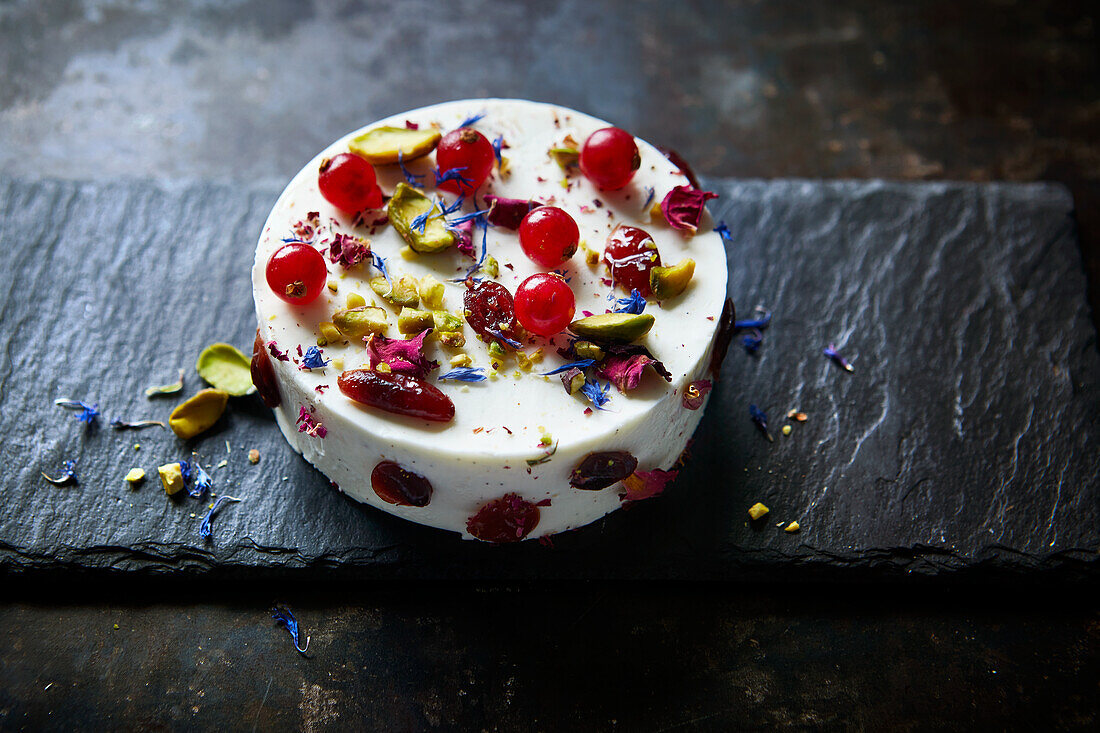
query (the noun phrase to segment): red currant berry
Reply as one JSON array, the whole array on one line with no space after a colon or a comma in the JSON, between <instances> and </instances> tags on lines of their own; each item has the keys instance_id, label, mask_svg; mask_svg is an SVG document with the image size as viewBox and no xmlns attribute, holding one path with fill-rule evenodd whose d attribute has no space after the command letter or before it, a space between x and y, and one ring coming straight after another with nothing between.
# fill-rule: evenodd
<instances>
[{"instance_id":1,"label":"red currant berry","mask_svg":"<svg viewBox=\"0 0 1100 733\"><path fill-rule=\"evenodd\" d=\"M477 131L467 128L461 128L444 135L436 149L436 158L441 180L437 182L437 187L448 192L465 195L474 191L484 182L491 172L495 156L492 145L486 137Z\"/></svg>"},{"instance_id":2,"label":"red currant berry","mask_svg":"<svg viewBox=\"0 0 1100 733\"><path fill-rule=\"evenodd\" d=\"M277 296L289 303L296 305L305 305L316 299L324 288L328 273L323 255L311 246L303 243L291 243L283 246L272 255L266 266L266 278L269 286Z\"/></svg>"},{"instance_id":3,"label":"red currant berry","mask_svg":"<svg viewBox=\"0 0 1100 733\"><path fill-rule=\"evenodd\" d=\"M520 284L515 295L515 312L517 320L526 330L541 336L551 336L565 329L572 320L575 310L575 296L562 276L552 273L539 273L529 277Z\"/></svg>"},{"instance_id":4,"label":"red currant berry","mask_svg":"<svg viewBox=\"0 0 1100 733\"><path fill-rule=\"evenodd\" d=\"M482 506L475 515L467 520L467 531L476 538L483 541L495 543L507 543L521 540L534 530L540 519L539 507L512 492L502 497L491 501Z\"/></svg>"},{"instance_id":5,"label":"red currant berry","mask_svg":"<svg viewBox=\"0 0 1100 733\"><path fill-rule=\"evenodd\" d=\"M318 185L322 196L335 207L347 213L357 213L366 209L380 208L382 203L381 191L377 184L375 171L367 161L355 154L343 153L323 161L319 170Z\"/></svg>"},{"instance_id":6,"label":"red currant berry","mask_svg":"<svg viewBox=\"0 0 1100 733\"><path fill-rule=\"evenodd\" d=\"M523 218L518 230L520 244L525 253L531 260L544 267L556 267L572 257L579 245L579 229L574 219L562 209L550 206L542 206L531 211Z\"/></svg>"},{"instance_id":7,"label":"red currant berry","mask_svg":"<svg viewBox=\"0 0 1100 733\"><path fill-rule=\"evenodd\" d=\"M652 237L644 230L634 227L621 225L610 234L605 248L604 261L610 268L613 282L623 287L628 293L635 288L644 296L650 296L649 273L652 268L661 265L661 258Z\"/></svg>"},{"instance_id":8,"label":"red currant berry","mask_svg":"<svg viewBox=\"0 0 1100 733\"><path fill-rule=\"evenodd\" d=\"M600 189L607 190L621 189L629 183L640 166L640 154L633 137L622 129L611 127L598 130L587 138L580 153L579 164L584 175Z\"/></svg>"}]
</instances>

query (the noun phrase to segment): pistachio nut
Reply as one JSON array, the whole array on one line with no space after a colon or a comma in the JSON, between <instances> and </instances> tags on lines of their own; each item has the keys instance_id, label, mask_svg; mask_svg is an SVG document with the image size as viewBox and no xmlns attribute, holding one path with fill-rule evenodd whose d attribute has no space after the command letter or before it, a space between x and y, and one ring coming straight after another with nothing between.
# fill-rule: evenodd
<instances>
[{"instance_id":1,"label":"pistachio nut","mask_svg":"<svg viewBox=\"0 0 1100 733\"><path fill-rule=\"evenodd\" d=\"M672 298L677 296L684 292L693 277L695 266L694 260L687 258L674 265L666 267L656 266L651 269L649 275L650 288L655 299L662 300Z\"/></svg>"},{"instance_id":2,"label":"pistachio nut","mask_svg":"<svg viewBox=\"0 0 1100 733\"><path fill-rule=\"evenodd\" d=\"M214 425L224 412L228 399L229 393L223 390L207 388L202 390L176 407L169 416L169 425L178 437L185 440L197 436Z\"/></svg>"},{"instance_id":3,"label":"pistachio nut","mask_svg":"<svg viewBox=\"0 0 1100 733\"><path fill-rule=\"evenodd\" d=\"M377 295L390 304L396 307L416 307L420 304L417 292L417 282L414 278L403 276L391 284L385 277L374 277L370 282L370 286Z\"/></svg>"},{"instance_id":4,"label":"pistachio nut","mask_svg":"<svg viewBox=\"0 0 1100 733\"><path fill-rule=\"evenodd\" d=\"M215 343L205 348L200 354L196 363L196 369L201 377L212 386L235 396L249 394L255 391L251 376L251 359L232 345L223 343Z\"/></svg>"},{"instance_id":5,"label":"pistachio nut","mask_svg":"<svg viewBox=\"0 0 1100 733\"><path fill-rule=\"evenodd\" d=\"M349 339L354 340L360 339L371 333L383 333L388 326L388 318L385 310L376 306L363 306L356 308L340 310L333 314L333 323L340 333Z\"/></svg>"},{"instance_id":6,"label":"pistachio nut","mask_svg":"<svg viewBox=\"0 0 1100 733\"><path fill-rule=\"evenodd\" d=\"M390 223L414 251L428 253L442 251L455 243L455 235L445 227L442 217L431 217L431 213L436 207L434 202L423 193L404 182L399 182L387 206ZM422 229L413 227L413 222L420 216L428 216Z\"/></svg>"},{"instance_id":7,"label":"pistachio nut","mask_svg":"<svg viewBox=\"0 0 1100 733\"><path fill-rule=\"evenodd\" d=\"M420 279L417 285L417 291L421 300L425 307L435 310L442 308L445 291L444 284L431 275L426 275Z\"/></svg>"},{"instance_id":8,"label":"pistachio nut","mask_svg":"<svg viewBox=\"0 0 1100 733\"><path fill-rule=\"evenodd\" d=\"M569 326L569 330L578 336L596 341L615 343L630 343L644 336L651 328L654 322L654 318L651 314L607 313L583 318L573 322Z\"/></svg>"},{"instance_id":9,"label":"pistachio nut","mask_svg":"<svg viewBox=\"0 0 1100 733\"><path fill-rule=\"evenodd\" d=\"M426 155L433 151L441 139L441 131L430 126L415 130L404 127L381 126L368 131L352 139L349 145L349 149L372 164L391 164L401 161L406 162Z\"/></svg>"}]
</instances>

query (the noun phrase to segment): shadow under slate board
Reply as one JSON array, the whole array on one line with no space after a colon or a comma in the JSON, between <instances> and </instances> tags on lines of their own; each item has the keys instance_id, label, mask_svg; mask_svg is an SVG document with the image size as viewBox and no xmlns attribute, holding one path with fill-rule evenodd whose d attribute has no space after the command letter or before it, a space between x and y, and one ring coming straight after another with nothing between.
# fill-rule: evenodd
<instances>
[{"instance_id":1,"label":"shadow under slate board","mask_svg":"<svg viewBox=\"0 0 1100 733\"><path fill-rule=\"evenodd\" d=\"M729 226L730 291L743 318L760 302L775 314L759 352L749 356L736 337L682 474L666 494L543 544L489 547L399 520L345 498L288 447L257 397L237 398L214 430L186 444L161 429L120 432L106 426L112 417L166 419L177 398L147 399L143 388L173 380L179 367L187 367L186 394L202 386L191 365L209 342L229 341L249 351L255 326L249 275L255 239L278 190L214 185L171 185L137 181L94 183L0 179L0 264L4 269L0 378L4 502L0 503L0 566L8 570L66 569L266 575L298 571L394 578L768 578L1014 575L1094 577L1100 534L1100 356L1088 309L1069 195L1057 186L705 180L720 196L710 211ZM165 497L154 468L192 453L213 470L214 490L245 499L220 511L207 542L198 533L207 504ZM60 396L99 403L100 425L86 426L52 402ZM40 479L75 458L80 485L57 488ZM775 443L769 443L748 418L750 402L767 411ZM850 375L821 354L831 341L854 363ZM151 478L136 491L122 477L133 466L143 466ZM780 431L791 408L809 415L785 437ZM758 500L772 509L764 520L750 523L746 509ZM257 466L246 459L252 447L263 456ZM776 525L800 522L794 535Z\"/></svg>"}]
</instances>

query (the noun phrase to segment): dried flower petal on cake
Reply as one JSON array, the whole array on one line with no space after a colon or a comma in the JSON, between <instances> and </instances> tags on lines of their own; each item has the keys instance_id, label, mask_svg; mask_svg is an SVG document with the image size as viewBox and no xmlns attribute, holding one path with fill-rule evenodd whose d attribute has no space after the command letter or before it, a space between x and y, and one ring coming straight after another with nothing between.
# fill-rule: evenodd
<instances>
[{"instance_id":1,"label":"dried flower petal on cake","mask_svg":"<svg viewBox=\"0 0 1100 733\"><path fill-rule=\"evenodd\" d=\"M369 368L374 369L381 363L387 364L391 371L417 377L422 377L432 370L438 368L438 362L426 358L423 353L425 339L433 330L429 328L410 339L395 339L376 334L372 334L365 338Z\"/></svg>"},{"instance_id":2,"label":"dried flower petal on cake","mask_svg":"<svg viewBox=\"0 0 1100 733\"><path fill-rule=\"evenodd\" d=\"M371 255L371 249L369 243L360 238L345 234L336 234L329 248L329 259L334 264L338 264L347 269L353 268L365 259Z\"/></svg>"},{"instance_id":3,"label":"dried flower petal on cake","mask_svg":"<svg viewBox=\"0 0 1100 733\"><path fill-rule=\"evenodd\" d=\"M661 210L666 220L672 227L683 231L696 232L701 221L706 201L718 197L716 193L701 190L687 186L676 186L666 195L661 204Z\"/></svg>"},{"instance_id":4,"label":"dried flower petal on cake","mask_svg":"<svg viewBox=\"0 0 1100 733\"><path fill-rule=\"evenodd\" d=\"M656 367L660 362L646 354L637 353L635 354L616 354L610 355L597 367L596 374L611 381L620 392L626 392L637 388L641 380L644 370L649 366L653 366L659 372ZM670 374L666 379L671 380Z\"/></svg>"},{"instance_id":5,"label":"dried flower petal on cake","mask_svg":"<svg viewBox=\"0 0 1100 733\"><path fill-rule=\"evenodd\" d=\"M298 425L298 432L322 438L327 436L327 429L323 424L318 421L307 407L302 404L296 424Z\"/></svg>"},{"instance_id":6,"label":"dried flower petal on cake","mask_svg":"<svg viewBox=\"0 0 1100 733\"><path fill-rule=\"evenodd\" d=\"M712 390L712 384L710 380L702 379L704 380L696 380L688 384L684 392L682 399L682 404L686 409L697 410L703 405L706 395Z\"/></svg>"},{"instance_id":7,"label":"dried flower petal on cake","mask_svg":"<svg viewBox=\"0 0 1100 733\"><path fill-rule=\"evenodd\" d=\"M73 410L78 411L77 418L82 422L89 425L93 423L99 415L98 404L91 404L78 400L65 398L55 399L55 405Z\"/></svg>"},{"instance_id":8,"label":"dried flower petal on cake","mask_svg":"<svg viewBox=\"0 0 1100 733\"><path fill-rule=\"evenodd\" d=\"M298 367L304 370L323 369L332 361L324 359L322 350L316 346L311 346L305 352Z\"/></svg>"},{"instance_id":9,"label":"dried flower petal on cake","mask_svg":"<svg viewBox=\"0 0 1100 733\"><path fill-rule=\"evenodd\" d=\"M513 230L517 230L524 217L532 210L543 205L535 200L506 198L490 194L483 196L488 209L486 219L490 225L500 226Z\"/></svg>"},{"instance_id":10,"label":"dried flower petal on cake","mask_svg":"<svg viewBox=\"0 0 1100 733\"><path fill-rule=\"evenodd\" d=\"M478 382L485 381L487 377L484 369L479 367L459 367L437 377L438 380L453 380L467 382Z\"/></svg>"},{"instance_id":11,"label":"dried flower petal on cake","mask_svg":"<svg viewBox=\"0 0 1100 733\"><path fill-rule=\"evenodd\" d=\"M636 471L622 481L626 492L619 497L624 502L640 501L660 495L665 489L678 475L679 471L675 470L667 471L656 469L650 471Z\"/></svg>"}]
</instances>

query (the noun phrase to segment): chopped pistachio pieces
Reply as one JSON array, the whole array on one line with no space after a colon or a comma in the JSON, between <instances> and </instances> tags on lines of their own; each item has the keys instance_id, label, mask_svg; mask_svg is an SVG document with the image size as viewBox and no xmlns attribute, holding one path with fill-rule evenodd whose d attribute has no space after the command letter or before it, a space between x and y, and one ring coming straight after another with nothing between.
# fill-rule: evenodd
<instances>
[{"instance_id":1,"label":"chopped pistachio pieces","mask_svg":"<svg viewBox=\"0 0 1100 733\"><path fill-rule=\"evenodd\" d=\"M327 287L332 293L336 293L338 290L338 283L331 280L327 282Z\"/></svg>"},{"instance_id":2,"label":"chopped pistachio pieces","mask_svg":"<svg viewBox=\"0 0 1100 733\"><path fill-rule=\"evenodd\" d=\"M469 367L472 363L472 359L469 354L464 353L453 356L449 361L450 365L456 367Z\"/></svg>"},{"instance_id":3,"label":"chopped pistachio pieces","mask_svg":"<svg viewBox=\"0 0 1100 733\"><path fill-rule=\"evenodd\" d=\"M574 350L578 357L586 359L591 359L598 361L602 360L605 354L604 350L592 342L586 341L577 341L574 345Z\"/></svg>"},{"instance_id":4,"label":"chopped pistachio pieces","mask_svg":"<svg viewBox=\"0 0 1100 733\"><path fill-rule=\"evenodd\" d=\"M791 521L783 530L788 533L795 533L800 531L800 524L796 521Z\"/></svg>"},{"instance_id":5,"label":"chopped pistachio pieces","mask_svg":"<svg viewBox=\"0 0 1100 733\"><path fill-rule=\"evenodd\" d=\"M670 267L656 266L651 269L649 275L650 288L655 299L662 300L678 296L686 290L693 276L695 268L694 260L687 258Z\"/></svg>"},{"instance_id":6,"label":"chopped pistachio pieces","mask_svg":"<svg viewBox=\"0 0 1100 733\"><path fill-rule=\"evenodd\" d=\"M176 407L170 415L168 424L178 437L185 440L195 437L214 425L224 412L228 399L229 393L223 390L207 388L201 391Z\"/></svg>"},{"instance_id":7,"label":"chopped pistachio pieces","mask_svg":"<svg viewBox=\"0 0 1100 733\"><path fill-rule=\"evenodd\" d=\"M131 468L125 476L125 481L133 486L142 483L145 479L145 473L143 469L139 468Z\"/></svg>"},{"instance_id":8,"label":"chopped pistachio pieces","mask_svg":"<svg viewBox=\"0 0 1100 733\"><path fill-rule=\"evenodd\" d=\"M346 297L346 309L352 309L361 307L366 305L366 300L361 294L354 292L349 292Z\"/></svg>"},{"instance_id":9,"label":"chopped pistachio pieces","mask_svg":"<svg viewBox=\"0 0 1100 733\"><path fill-rule=\"evenodd\" d=\"M375 293L389 304L399 308L404 307L416 308L420 302L418 291L418 281L414 278L407 276L402 276L392 283L385 278L380 276L373 278L370 282L370 286Z\"/></svg>"},{"instance_id":10,"label":"chopped pistachio pieces","mask_svg":"<svg viewBox=\"0 0 1100 733\"><path fill-rule=\"evenodd\" d=\"M408 335L416 334L434 327L435 320L432 312L406 307L401 310L398 319L398 331L403 334Z\"/></svg>"},{"instance_id":11,"label":"chopped pistachio pieces","mask_svg":"<svg viewBox=\"0 0 1100 733\"><path fill-rule=\"evenodd\" d=\"M454 348L460 348L464 346L466 341L465 337L462 333L456 332L439 332L438 335L440 341L443 345Z\"/></svg>"},{"instance_id":12,"label":"chopped pistachio pieces","mask_svg":"<svg viewBox=\"0 0 1100 733\"><path fill-rule=\"evenodd\" d=\"M760 502L757 502L749 508L748 513L753 520L757 520L769 513L769 508Z\"/></svg>"},{"instance_id":13,"label":"chopped pistachio pieces","mask_svg":"<svg viewBox=\"0 0 1100 733\"><path fill-rule=\"evenodd\" d=\"M350 339L360 339L371 333L382 333L388 328L388 317L386 311L380 307L374 306L364 306L356 308L340 310L333 314L333 323L340 333Z\"/></svg>"},{"instance_id":14,"label":"chopped pistachio pieces","mask_svg":"<svg viewBox=\"0 0 1100 733\"><path fill-rule=\"evenodd\" d=\"M586 242L582 240L580 243L580 248L582 251L584 256L584 260L587 265L594 266L599 264L600 260L600 253L588 247Z\"/></svg>"},{"instance_id":15,"label":"chopped pistachio pieces","mask_svg":"<svg viewBox=\"0 0 1100 733\"><path fill-rule=\"evenodd\" d=\"M223 343L215 343L205 348L200 354L196 363L196 369L201 377L212 386L235 396L249 394L255 391L251 376L251 361L246 355L232 345Z\"/></svg>"},{"instance_id":16,"label":"chopped pistachio pieces","mask_svg":"<svg viewBox=\"0 0 1100 733\"><path fill-rule=\"evenodd\" d=\"M258 450L254 448L249 450L248 455L248 459L251 464L257 464L260 459L260 454Z\"/></svg>"},{"instance_id":17,"label":"chopped pistachio pieces","mask_svg":"<svg viewBox=\"0 0 1100 733\"><path fill-rule=\"evenodd\" d=\"M792 427L789 425L784 425L781 430L782 434L785 436L791 435L792 431Z\"/></svg>"},{"instance_id":18,"label":"chopped pistachio pieces","mask_svg":"<svg viewBox=\"0 0 1100 733\"><path fill-rule=\"evenodd\" d=\"M333 322L321 322L318 327L321 337L325 339L327 343L331 344L336 343L342 340L342 336L339 330Z\"/></svg>"},{"instance_id":19,"label":"chopped pistachio pieces","mask_svg":"<svg viewBox=\"0 0 1100 733\"><path fill-rule=\"evenodd\" d=\"M177 462L163 465L158 467L158 473L164 489L167 495L174 495L184 488L184 484L181 464Z\"/></svg>"},{"instance_id":20,"label":"chopped pistachio pieces","mask_svg":"<svg viewBox=\"0 0 1100 733\"><path fill-rule=\"evenodd\" d=\"M437 331L444 332L460 332L463 327L463 320L457 316L442 310L433 310L432 313L434 327Z\"/></svg>"},{"instance_id":21,"label":"chopped pistachio pieces","mask_svg":"<svg viewBox=\"0 0 1100 733\"><path fill-rule=\"evenodd\" d=\"M419 279L417 286L417 292L421 301L425 308L435 310L442 309L445 291L444 284L431 275L427 275Z\"/></svg>"},{"instance_id":22,"label":"chopped pistachio pieces","mask_svg":"<svg viewBox=\"0 0 1100 733\"><path fill-rule=\"evenodd\" d=\"M491 255L487 257L485 262L481 269L484 272L491 277L495 278L499 277L499 265L496 259Z\"/></svg>"}]
</instances>

